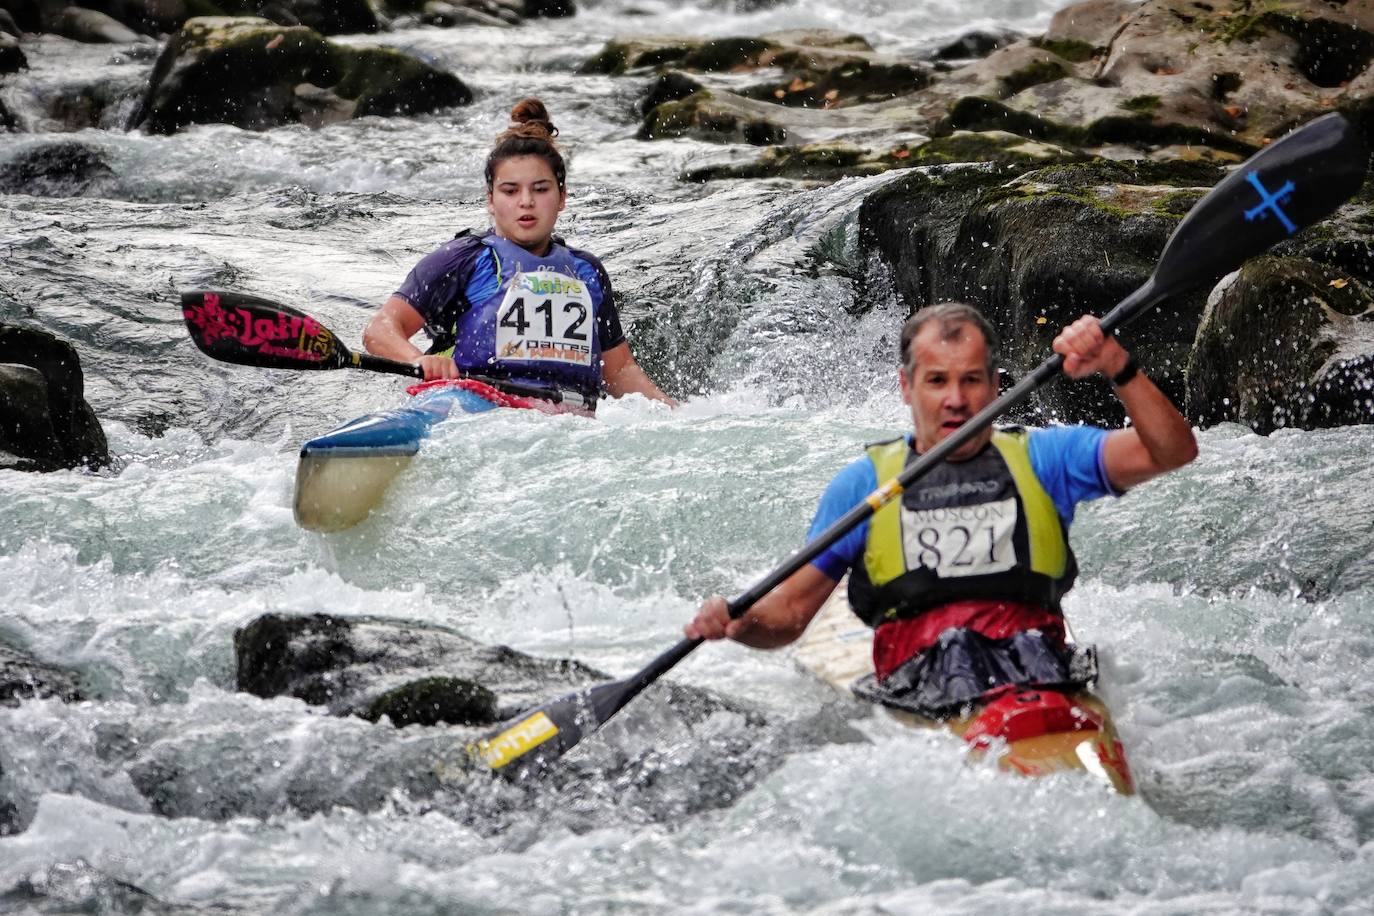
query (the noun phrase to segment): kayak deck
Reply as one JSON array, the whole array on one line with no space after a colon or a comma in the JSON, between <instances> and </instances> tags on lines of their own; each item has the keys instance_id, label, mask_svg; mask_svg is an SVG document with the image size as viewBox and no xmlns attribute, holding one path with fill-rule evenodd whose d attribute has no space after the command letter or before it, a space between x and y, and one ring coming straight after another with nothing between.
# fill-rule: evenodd
<instances>
[{"instance_id":1,"label":"kayak deck","mask_svg":"<svg viewBox=\"0 0 1374 916\"><path fill-rule=\"evenodd\" d=\"M1065 771L1083 771L1120 794L1134 794L1134 783L1111 714L1101 699L1087 690L1068 694L1056 690L1011 688L957 718L942 721L883 706L893 718L913 727L947 729L968 742L971 758L994 752L1002 769L1034 776ZM826 603L792 650L795 659L805 668L846 693L852 683L873 671L871 656L872 631L850 611L842 584Z\"/></svg>"},{"instance_id":2,"label":"kayak deck","mask_svg":"<svg viewBox=\"0 0 1374 916\"><path fill-rule=\"evenodd\" d=\"M455 412L478 413L493 410L501 406L470 386L448 385L425 388L403 406L359 417L302 445L297 470L293 508L296 521L302 528L326 533L344 530L362 522L381 502L393 480L407 467L434 425Z\"/></svg>"}]
</instances>

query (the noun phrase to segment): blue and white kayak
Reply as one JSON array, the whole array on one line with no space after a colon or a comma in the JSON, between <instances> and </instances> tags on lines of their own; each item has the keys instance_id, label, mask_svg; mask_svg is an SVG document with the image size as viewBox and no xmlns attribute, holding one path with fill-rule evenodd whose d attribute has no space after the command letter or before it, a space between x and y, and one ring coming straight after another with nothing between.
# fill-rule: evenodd
<instances>
[{"instance_id":1,"label":"blue and white kayak","mask_svg":"<svg viewBox=\"0 0 1374 916\"><path fill-rule=\"evenodd\" d=\"M361 416L321 436L305 442L301 448L295 484L294 515L301 528L328 533L345 530L364 520L384 497L389 485L409 464L433 426L456 412L474 414L501 408L532 409L547 413L591 414L585 409L525 396L509 394L474 379L434 380L408 388L411 399L401 407Z\"/></svg>"}]
</instances>

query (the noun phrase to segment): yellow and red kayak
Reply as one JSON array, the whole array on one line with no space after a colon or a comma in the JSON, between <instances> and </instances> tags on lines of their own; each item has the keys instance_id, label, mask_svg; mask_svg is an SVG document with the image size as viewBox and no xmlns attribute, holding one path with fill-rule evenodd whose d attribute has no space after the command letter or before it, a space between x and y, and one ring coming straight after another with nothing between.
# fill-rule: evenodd
<instances>
[{"instance_id":1,"label":"yellow and red kayak","mask_svg":"<svg viewBox=\"0 0 1374 916\"><path fill-rule=\"evenodd\" d=\"M908 711L882 707L887 714L913 727L948 729L968 743L972 759L993 753L1003 769L1031 776L1081 770L1120 794L1134 794L1134 780L1109 710L1099 696L1085 690L1072 693L1043 689L1008 688L973 707L959 717L944 720L927 718ZM792 650L795 658L805 668L842 691L848 691L855 680L872 673L872 631L850 611L842 584L827 602Z\"/></svg>"}]
</instances>

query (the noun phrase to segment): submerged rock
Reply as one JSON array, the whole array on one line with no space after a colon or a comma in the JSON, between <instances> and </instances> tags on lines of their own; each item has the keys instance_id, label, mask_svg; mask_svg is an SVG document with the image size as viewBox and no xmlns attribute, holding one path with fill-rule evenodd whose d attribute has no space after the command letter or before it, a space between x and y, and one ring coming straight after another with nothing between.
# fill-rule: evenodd
<instances>
[{"instance_id":1,"label":"submerged rock","mask_svg":"<svg viewBox=\"0 0 1374 916\"><path fill-rule=\"evenodd\" d=\"M168 905L137 886L116 878L82 861L53 864L44 870L25 876L16 885L0 894L0 908L8 912L51 913L124 913L160 916L187 912L187 907Z\"/></svg>"},{"instance_id":2,"label":"submerged rock","mask_svg":"<svg viewBox=\"0 0 1374 916\"><path fill-rule=\"evenodd\" d=\"M57 698L67 702L76 702L84 698L77 674L38 661L16 650L0 644L0 705L16 707L22 700L33 699ZM0 812L0 827L5 817Z\"/></svg>"},{"instance_id":3,"label":"submerged rock","mask_svg":"<svg viewBox=\"0 0 1374 916\"><path fill-rule=\"evenodd\" d=\"M45 471L84 466L94 469L107 465L110 459L105 435L93 410L84 398L84 381L77 352L70 344L43 330L0 324L0 453L10 453L9 466L19 469Z\"/></svg>"},{"instance_id":4,"label":"submerged rock","mask_svg":"<svg viewBox=\"0 0 1374 916\"><path fill-rule=\"evenodd\" d=\"M471 102L471 93L459 78L403 53L385 48L350 48L328 42L319 33L304 27L281 27L260 18L192 18L168 44L156 66L142 106L133 123L153 133L172 133L192 123L224 123L255 130L316 119L321 107L310 93L325 89L352 104L351 116L419 114Z\"/></svg>"},{"instance_id":5,"label":"submerged rock","mask_svg":"<svg viewBox=\"0 0 1374 916\"><path fill-rule=\"evenodd\" d=\"M266 614L235 632L239 689L262 697L291 696L326 708L335 715L354 715L374 721L387 714L398 727L411 724L489 725L503 721L556 696L611 679L605 674L576 661L536 658L502 646L485 646L447 628L376 618L341 618L324 615L292 616ZM714 708L734 708L721 701L714 701ZM688 692L696 703L708 702Z\"/></svg>"},{"instance_id":6,"label":"submerged rock","mask_svg":"<svg viewBox=\"0 0 1374 916\"><path fill-rule=\"evenodd\" d=\"M101 150L73 141L42 144L26 148L13 158L0 162L0 192L55 197L79 196L99 181L113 177L114 173Z\"/></svg>"}]
</instances>

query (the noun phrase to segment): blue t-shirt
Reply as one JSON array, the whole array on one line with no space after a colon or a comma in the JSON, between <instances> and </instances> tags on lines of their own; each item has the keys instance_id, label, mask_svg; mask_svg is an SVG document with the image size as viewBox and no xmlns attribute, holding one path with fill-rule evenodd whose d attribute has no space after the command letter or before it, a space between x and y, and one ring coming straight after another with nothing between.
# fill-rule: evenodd
<instances>
[{"instance_id":1,"label":"blue t-shirt","mask_svg":"<svg viewBox=\"0 0 1374 916\"><path fill-rule=\"evenodd\" d=\"M1032 468L1054 503L1066 529L1072 521L1076 504L1108 495L1121 495L1110 485L1104 464L1103 449L1108 430L1086 426L1058 426L1030 430L1029 453ZM873 462L865 455L841 470L831 482L822 496L808 534L809 542L876 489L879 483ZM811 562L828 577L837 581L862 558L870 520L865 520Z\"/></svg>"}]
</instances>

